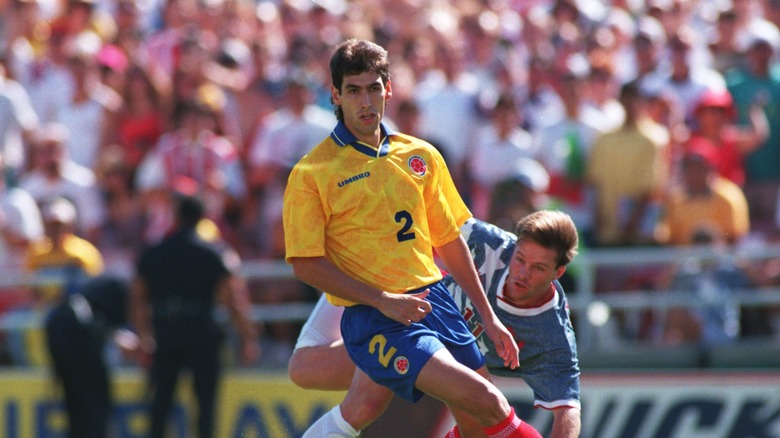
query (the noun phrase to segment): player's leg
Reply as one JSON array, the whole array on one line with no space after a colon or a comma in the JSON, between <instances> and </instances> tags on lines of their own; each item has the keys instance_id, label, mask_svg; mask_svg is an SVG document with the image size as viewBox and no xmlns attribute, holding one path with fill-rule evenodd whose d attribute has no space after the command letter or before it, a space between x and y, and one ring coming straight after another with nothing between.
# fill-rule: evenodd
<instances>
[{"instance_id":1,"label":"player's leg","mask_svg":"<svg viewBox=\"0 0 780 438\"><path fill-rule=\"evenodd\" d=\"M296 344L295 349L288 363L288 374L293 383L305 389L332 390L347 390L350 386L355 367L347 354L341 339L340 322L344 308L330 305L323 294L303 327Z\"/></svg>"},{"instance_id":2,"label":"player's leg","mask_svg":"<svg viewBox=\"0 0 780 438\"><path fill-rule=\"evenodd\" d=\"M553 409L553 428L551 438L575 438L579 436L581 427L581 413L579 408L568 406Z\"/></svg>"},{"instance_id":3,"label":"player's leg","mask_svg":"<svg viewBox=\"0 0 780 438\"><path fill-rule=\"evenodd\" d=\"M488 437L499 436L511 438L541 438L538 432L529 425L516 417L513 410L504 396L493 384L480 374L456 361L448 350L442 349L435 353L422 369L416 381L416 387L426 393L441 400L449 406L461 410L474 417ZM458 381L457 385L451 384Z\"/></svg>"},{"instance_id":4,"label":"player's leg","mask_svg":"<svg viewBox=\"0 0 780 438\"><path fill-rule=\"evenodd\" d=\"M369 425L385 411L391 400L393 395L391 390L375 383L364 373L359 369L355 371L353 379L344 401L315 422L304 434L303 438L335 437L352 438L357 437L360 431Z\"/></svg>"},{"instance_id":5,"label":"player's leg","mask_svg":"<svg viewBox=\"0 0 780 438\"><path fill-rule=\"evenodd\" d=\"M198 406L198 437L203 438L215 436L216 401L217 397L218 382L222 371L220 357L221 340L218 338L210 340L204 340L203 345L194 352L191 366L192 374L192 383Z\"/></svg>"},{"instance_id":6,"label":"player's leg","mask_svg":"<svg viewBox=\"0 0 780 438\"><path fill-rule=\"evenodd\" d=\"M342 341L338 341L333 344L313 347L305 347L294 350L288 365L288 374L293 383L304 389L329 390L345 390L349 388L355 368L347 353Z\"/></svg>"},{"instance_id":7,"label":"player's leg","mask_svg":"<svg viewBox=\"0 0 780 438\"><path fill-rule=\"evenodd\" d=\"M148 436L151 438L162 438L166 436L167 422L173 406L175 389L177 385L178 379L182 366L176 352L158 349L155 353L150 371L150 388L152 392L152 397L150 409L150 431Z\"/></svg>"},{"instance_id":8,"label":"player's leg","mask_svg":"<svg viewBox=\"0 0 780 438\"><path fill-rule=\"evenodd\" d=\"M464 410L449 405L448 407L456 423L456 429L461 437L468 438L482 438L486 437L484 429L475 418ZM486 368L482 367L475 371L490 381L490 376Z\"/></svg>"}]
</instances>

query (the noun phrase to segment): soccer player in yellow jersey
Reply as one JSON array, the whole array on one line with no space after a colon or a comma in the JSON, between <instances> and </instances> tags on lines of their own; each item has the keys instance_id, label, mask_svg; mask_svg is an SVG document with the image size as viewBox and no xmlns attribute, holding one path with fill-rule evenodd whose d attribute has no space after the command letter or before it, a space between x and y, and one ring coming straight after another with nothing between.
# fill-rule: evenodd
<instances>
[{"instance_id":1,"label":"soccer player in yellow jersey","mask_svg":"<svg viewBox=\"0 0 780 438\"><path fill-rule=\"evenodd\" d=\"M434 262L433 248L469 297L485 323L485 329L508 367L518 366L518 346L489 305L458 225L471 215L458 194L441 155L431 145L413 137L391 132L382 122L386 102L392 95L387 50L369 41L351 39L340 44L331 58L331 95L339 122L329 137L313 148L292 170L285 193L283 214L287 260L298 278L316 288L327 291L330 302L346 307L340 324L346 350L358 368L345 401L310 428L303 437L323 436L328 422L338 424L339 436L352 437L372 420L363 416L363 402L389 399L382 397L372 398L371 394L386 394L387 388L407 400L416 401L425 393L444 401L464 428L472 431L476 425L488 437L541 437L536 430L518 418L500 391L488 379L485 361L447 289L441 283L442 274ZM460 436L457 426L448 436Z\"/></svg>"}]
</instances>

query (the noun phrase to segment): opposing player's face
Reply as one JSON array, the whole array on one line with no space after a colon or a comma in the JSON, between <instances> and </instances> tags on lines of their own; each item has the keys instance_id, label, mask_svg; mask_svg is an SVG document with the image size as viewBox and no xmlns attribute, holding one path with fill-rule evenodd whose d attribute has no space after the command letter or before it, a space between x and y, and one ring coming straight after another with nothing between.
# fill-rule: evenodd
<instances>
[{"instance_id":1,"label":"opposing player's face","mask_svg":"<svg viewBox=\"0 0 780 438\"><path fill-rule=\"evenodd\" d=\"M361 141L374 146L378 146L380 133L379 126L384 114L386 101L392 96L390 83L384 84L380 76L376 73L367 72L356 75L345 76L341 91L332 86L332 97L335 104L340 105L344 116L344 122L349 131Z\"/></svg>"},{"instance_id":2,"label":"opposing player's face","mask_svg":"<svg viewBox=\"0 0 780 438\"><path fill-rule=\"evenodd\" d=\"M565 266L556 267L556 252L551 249L542 246L532 241L519 241L509 267L509 272L504 292L506 298L514 305L523 306L535 301L549 291L552 282L560 277L565 271Z\"/></svg>"}]
</instances>

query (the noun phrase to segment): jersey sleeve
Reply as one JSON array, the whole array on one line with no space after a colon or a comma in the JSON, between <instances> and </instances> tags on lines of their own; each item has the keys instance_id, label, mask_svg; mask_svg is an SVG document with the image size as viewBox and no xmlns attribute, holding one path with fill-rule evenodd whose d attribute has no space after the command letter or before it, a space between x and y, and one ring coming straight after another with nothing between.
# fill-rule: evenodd
<instances>
[{"instance_id":1,"label":"jersey sleeve","mask_svg":"<svg viewBox=\"0 0 780 438\"><path fill-rule=\"evenodd\" d=\"M440 247L456 239L460 233L459 227L465 223L472 215L456 188L446 164L439 152L435 150L432 154L437 178L436 183L429 187L431 199L429 201L429 224L431 232L431 240L434 247Z\"/></svg>"},{"instance_id":2,"label":"jersey sleeve","mask_svg":"<svg viewBox=\"0 0 780 438\"><path fill-rule=\"evenodd\" d=\"M309 178L305 167L296 166L290 175L284 196L283 209L283 217L285 248L286 253L285 258L288 264L293 257L317 257L325 255L325 224L326 220L321 201L315 184L312 178Z\"/></svg>"}]
</instances>

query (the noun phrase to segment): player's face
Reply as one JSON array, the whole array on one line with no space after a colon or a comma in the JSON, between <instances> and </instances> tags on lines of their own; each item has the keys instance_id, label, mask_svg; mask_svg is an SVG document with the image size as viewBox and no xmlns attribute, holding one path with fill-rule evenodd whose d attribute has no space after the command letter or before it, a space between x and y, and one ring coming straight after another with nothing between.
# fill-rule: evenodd
<instances>
[{"instance_id":1,"label":"player's face","mask_svg":"<svg viewBox=\"0 0 780 438\"><path fill-rule=\"evenodd\" d=\"M367 72L356 75L345 76L341 91L332 86L332 97L335 104L340 105L344 115L344 122L349 131L361 141L373 146L378 146L380 133L379 126L384 114L386 101L392 96L390 83L384 84L380 76L376 73Z\"/></svg>"},{"instance_id":2,"label":"player's face","mask_svg":"<svg viewBox=\"0 0 780 438\"><path fill-rule=\"evenodd\" d=\"M556 251L546 248L532 241L519 241L509 267L509 272L504 292L506 298L514 305L523 306L535 301L549 291L552 282L560 277L565 271L565 266L556 267Z\"/></svg>"}]
</instances>

